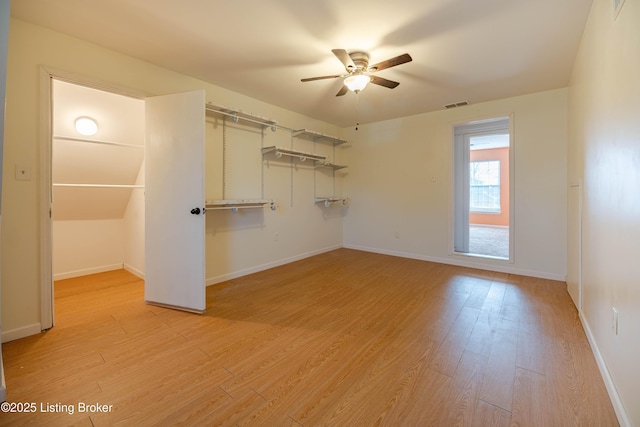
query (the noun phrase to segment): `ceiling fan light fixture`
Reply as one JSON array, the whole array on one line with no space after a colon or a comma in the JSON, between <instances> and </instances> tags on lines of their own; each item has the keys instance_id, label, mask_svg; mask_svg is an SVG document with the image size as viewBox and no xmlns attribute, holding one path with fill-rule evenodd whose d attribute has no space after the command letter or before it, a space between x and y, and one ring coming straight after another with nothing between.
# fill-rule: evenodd
<instances>
[{"instance_id":1,"label":"ceiling fan light fixture","mask_svg":"<svg viewBox=\"0 0 640 427\"><path fill-rule=\"evenodd\" d=\"M344 85L350 90L357 93L364 89L371 80L370 76L363 74L356 74L348 76L344 80Z\"/></svg>"},{"instance_id":2,"label":"ceiling fan light fixture","mask_svg":"<svg viewBox=\"0 0 640 427\"><path fill-rule=\"evenodd\" d=\"M81 134L85 136L90 136L96 134L98 130L98 126L96 121L90 117L84 116L82 117L78 117L75 121L75 127L77 131Z\"/></svg>"}]
</instances>

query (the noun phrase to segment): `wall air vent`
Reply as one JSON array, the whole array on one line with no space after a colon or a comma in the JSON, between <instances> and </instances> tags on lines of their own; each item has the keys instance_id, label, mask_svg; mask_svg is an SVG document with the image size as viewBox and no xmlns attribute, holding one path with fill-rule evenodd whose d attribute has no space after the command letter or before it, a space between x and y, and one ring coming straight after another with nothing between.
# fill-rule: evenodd
<instances>
[{"instance_id":1,"label":"wall air vent","mask_svg":"<svg viewBox=\"0 0 640 427\"><path fill-rule=\"evenodd\" d=\"M467 101L462 101L458 102L445 105L444 107L447 109L449 109L464 106L469 105L469 102Z\"/></svg>"}]
</instances>

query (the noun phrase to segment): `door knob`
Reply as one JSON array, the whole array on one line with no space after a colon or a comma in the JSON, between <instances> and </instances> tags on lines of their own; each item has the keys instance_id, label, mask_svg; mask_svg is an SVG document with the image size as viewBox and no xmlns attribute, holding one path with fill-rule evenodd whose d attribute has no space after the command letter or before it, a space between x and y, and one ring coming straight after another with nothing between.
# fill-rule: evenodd
<instances>
[{"instance_id":1,"label":"door knob","mask_svg":"<svg viewBox=\"0 0 640 427\"><path fill-rule=\"evenodd\" d=\"M196 207L197 208L193 208L190 212L195 215L199 215L201 211L200 208Z\"/></svg>"}]
</instances>

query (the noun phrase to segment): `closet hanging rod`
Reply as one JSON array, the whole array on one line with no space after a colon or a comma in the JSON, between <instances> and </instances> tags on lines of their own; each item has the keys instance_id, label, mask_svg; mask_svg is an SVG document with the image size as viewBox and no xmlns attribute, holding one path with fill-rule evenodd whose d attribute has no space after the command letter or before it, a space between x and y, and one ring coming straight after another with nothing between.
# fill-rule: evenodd
<instances>
[{"instance_id":1,"label":"closet hanging rod","mask_svg":"<svg viewBox=\"0 0 640 427\"><path fill-rule=\"evenodd\" d=\"M267 205L272 209L270 210L275 210L276 206L274 201L269 199L242 199L232 200L228 199L226 200L219 200L205 201L205 208L208 210L226 209L230 209L235 211L239 208L245 209L246 208L262 208Z\"/></svg>"},{"instance_id":2,"label":"closet hanging rod","mask_svg":"<svg viewBox=\"0 0 640 427\"><path fill-rule=\"evenodd\" d=\"M206 211L217 210L233 210L231 211L236 212L240 209L249 209L264 208L263 204L259 206L255 205L250 205L244 206L240 205L238 206L210 207L206 207Z\"/></svg>"},{"instance_id":3,"label":"closet hanging rod","mask_svg":"<svg viewBox=\"0 0 640 427\"><path fill-rule=\"evenodd\" d=\"M66 187L89 188L123 188L140 189L144 189L144 185L117 184L83 184L61 183L55 183L51 185L54 187Z\"/></svg>"},{"instance_id":4,"label":"closet hanging rod","mask_svg":"<svg viewBox=\"0 0 640 427\"><path fill-rule=\"evenodd\" d=\"M53 139L56 139L77 142L82 142L99 144L106 145L120 146L124 147L144 149L144 145L140 145L120 143L116 142L99 140L95 140L80 138L73 137L57 136L53 136Z\"/></svg>"}]
</instances>

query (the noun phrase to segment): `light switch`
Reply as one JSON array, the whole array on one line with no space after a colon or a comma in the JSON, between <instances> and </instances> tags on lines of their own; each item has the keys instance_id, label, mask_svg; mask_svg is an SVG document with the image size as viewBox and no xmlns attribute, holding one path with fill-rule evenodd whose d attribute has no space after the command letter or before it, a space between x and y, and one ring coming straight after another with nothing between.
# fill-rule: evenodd
<instances>
[{"instance_id":1,"label":"light switch","mask_svg":"<svg viewBox=\"0 0 640 427\"><path fill-rule=\"evenodd\" d=\"M31 180L31 168L27 166L21 165L17 165L16 163L15 168L15 178L16 180L27 181Z\"/></svg>"}]
</instances>

